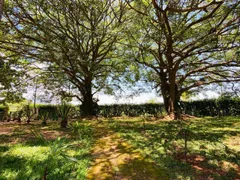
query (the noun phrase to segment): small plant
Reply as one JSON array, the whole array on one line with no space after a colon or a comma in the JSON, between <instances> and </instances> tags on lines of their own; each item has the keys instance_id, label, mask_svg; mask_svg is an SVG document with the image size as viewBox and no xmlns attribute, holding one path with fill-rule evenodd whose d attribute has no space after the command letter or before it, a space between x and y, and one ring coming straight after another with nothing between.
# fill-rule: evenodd
<instances>
[{"instance_id":1,"label":"small plant","mask_svg":"<svg viewBox=\"0 0 240 180\"><path fill-rule=\"evenodd\" d=\"M35 129L30 129L31 132L37 140L37 141L42 143L49 147L50 148L47 160L43 163L41 168L42 168L43 175L42 179L45 180L47 179L47 175L49 174L52 169L58 167L60 163L60 159L58 159L62 157L65 159L73 162L78 163L78 160L75 158L68 155L67 156L67 151L73 146L69 144L67 144L67 140L64 138L60 138L59 136L56 140L52 141L48 141L43 135L40 131L36 131Z\"/></svg>"},{"instance_id":2,"label":"small plant","mask_svg":"<svg viewBox=\"0 0 240 180\"><path fill-rule=\"evenodd\" d=\"M92 128L88 125L83 124L79 122L75 122L75 123L70 124L70 126L74 134L79 136L80 138L81 139L86 138L92 135Z\"/></svg>"},{"instance_id":3,"label":"small plant","mask_svg":"<svg viewBox=\"0 0 240 180\"><path fill-rule=\"evenodd\" d=\"M42 119L42 125L45 126L47 125L47 121L49 117L49 112L44 111L40 116L40 119Z\"/></svg>"},{"instance_id":4,"label":"small plant","mask_svg":"<svg viewBox=\"0 0 240 180\"><path fill-rule=\"evenodd\" d=\"M178 137L183 139L184 141L184 157L186 162L188 161L187 157L188 149L188 140L193 136L193 132L191 131L190 126L192 124L182 124L182 126L179 132L178 133Z\"/></svg>"},{"instance_id":5,"label":"small plant","mask_svg":"<svg viewBox=\"0 0 240 180\"><path fill-rule=\"evenodd\" d=\"M36 131L36 129L30 129L30 130L32 134L36 139L37 141L43 143L44 145L47 141L43 135L40 131Z\"/></svg>"},{"instance_id":6,"label":"small plant","mask_svg":"<svg viewBox=\"0 0 240 180\"><path fill-rule=\"evenodd\" d=\"M69 115L71 111L72 107L68 104L65 102L64 102L59 106L58 107L58 112L61 117L61 126L62 128L66 128L68 124L68 121Z\"/></svg>"},{"instance_id":7,"label":"small plant","mask_svg":"<svg viewBox=\"0 0 240 180\"><path fill-rule=\"evenodd\" d=\"M33 110L30 105L31 104L28 104L23 107L23 112L24 114L27 118L27 123L29 124L32 118L35 114Z\"/></svg>"}]
</instances>

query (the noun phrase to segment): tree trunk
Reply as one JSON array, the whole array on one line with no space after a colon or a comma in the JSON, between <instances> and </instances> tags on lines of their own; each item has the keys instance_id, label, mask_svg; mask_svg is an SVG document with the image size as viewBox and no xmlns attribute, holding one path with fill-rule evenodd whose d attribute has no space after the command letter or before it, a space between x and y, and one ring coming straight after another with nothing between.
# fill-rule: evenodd
<instances>
[{"instance_id":1,"label":"tree trunk","mask_svg":"<svg viewBox=\"0 0 240 180\"><path fill-rule=\"evenodd\" d=\"M180 96L178 90L178 88L175 82L175 72L170 72L169 75L169 83L167 82L167 78L161 78L161 84L162 82L161 91L163 96L164 104L165 109L168 114L171 118L176 120L179 119L180 119L181 114L179 105L178 105L180 100ZM166 75L167 74L163 75L166 76Z\"/></svg>"},{"instance_id":2,"label":"tree trunk","mask_svg":"<svg viewBox=\"0 0 240 180\"><path fill-rule=\"evenodd\" d=\"M0 20L1 20L3 12L4 4L4 0L0 0Z\"/></svg>"},{"instance_id":3,"label":"tree trunk","mask_svg":"<svg viewBox=\"0 0 240 180\"><path fill-rule=\"evenodd\" d=\"M81 108L81 116L84 117L90 117L96 115L94 112L94 105L92 91L91 83L85 83L85 85L84 92L82 92L83 100Z\"/></svg>"},{"instance_id":4,"label":"tree trunk","mask_svg":"<svg viewBox=\"0 0 240 180\"><path fill-rule=\"evenodd\" d=\"M66 128L68 124L68 120L69 119L66 118L62 119L61 124L61 128Z\"/></svg>"}]
</instances>

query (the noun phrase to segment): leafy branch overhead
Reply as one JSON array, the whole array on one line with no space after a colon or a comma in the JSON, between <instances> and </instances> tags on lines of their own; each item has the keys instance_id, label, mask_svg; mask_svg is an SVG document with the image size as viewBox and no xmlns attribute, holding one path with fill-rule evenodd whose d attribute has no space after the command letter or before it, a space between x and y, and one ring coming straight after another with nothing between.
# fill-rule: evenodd
<instances>
[{"instance_id":1,"label":"leafy branch overhead","mask_svg":"<svg viewBox=\"0 0 240 180\"><path fill-rule=\"evenodd\" d=\"M130 53L135 61L144 65L151 69L153 74L150 79L155 82L156 88L159 88L164 98L165 107L168 112L173 112L177 110L176 103L183 93L202 86L216 83L240 81L239 67L240 67L238 50L239 46L239 8L240 2L232 1L225 2L221 1L165 1L161 0L159 1L153 0L151 1L127 1L128 7L136 15L133 17L139 16L139 18L132 18L132 22L131 27L134 27L135 31L130 28L128 32L132 38L129 40L132 50Z\"/></svg>"},{"instance_id":2,"label":"leafy branch overhead","mask_svg":"<svg viewBox=\"0 0 240 180\"><path fill-rule=\"evenodd\" d=\"M239 10L240 2L232 0L228 1L214 0L168 0L105 0L101 1L95 0L91 1L55 0L44 1L28 0L9 0L4 3L4 15L1 21L0 49L8 59L20 57L32 65L37 63L45 66L42 70L47 71L43 77L49 80L45 82L51 89L55 89L62 97L74 97L81 101L83 109L83 116L94 115L94 95L99 92L117 93L127 82L132 86L139 85L143 87L152 83L163 97L166 111L176 119L181 112L178 105L182 94L190 93L210 84L240 82L239 41L240 14ZM142 80L147 80L147 83L142 83ZM141 88L134 87L140 91Z\"/></svg>"},{"instance_id":3,"label":"leafy branch overhead","mask_svg":"<svg viewBox=\"0 0 240 180\"><path fill-rule=\"evenodd\" d=\"M60 0L56 1L40 1L18 0L8 1L4 20L5 24L10 30L14 39L1 38L2 49L20 54L31 61L35 61L47 64L49 70L53 75L54 79L58 79L62 84L71 84L73 90L70 94L63 91L62 95L67 95L72 97L76 97L85 105L91 107L93 103L93 95L103 89L110 85L108 79L116 79L117 77L113 74L116 70L120 74L123 72L126 64L122 63L116 44L121 38L124 19L124 3L118 0L108 1L64 1ZM91 114L91 112L84 112L87 114Z\"/></svg>"}]
</instances>

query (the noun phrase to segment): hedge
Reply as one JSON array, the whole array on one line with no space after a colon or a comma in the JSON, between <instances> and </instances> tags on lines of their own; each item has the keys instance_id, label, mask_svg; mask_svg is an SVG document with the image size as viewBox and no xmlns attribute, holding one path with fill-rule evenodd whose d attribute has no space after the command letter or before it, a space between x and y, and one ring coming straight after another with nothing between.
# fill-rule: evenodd
<instances>
[{"instance_id":1,"label":"hedge","mask_svg":"<svg viewBox=\"0 0 240 180\"><path fill-rule=\"evenodd\" d=\"M183 112L183 113L192 115L200 117L203 116L235 116L240 115L240 98L236 98L222 97L224 98L214 99L210 99L194 101L185 102L181 102L180 105ZM163 104L142 104L138 105L126 104L122 104L120 105L117 104L113 105L105 105L99 106L98 115L105 116L103 117L119 116L123 115L132 116L140 116L145 114L154 115L154 116L158 115L162 116L165 112L165 110Z\"/></svg>"},{"instance_id":2,"label":"hedge","mask_svg":"<svg viewBox=\"0 0 240 180\"><path fill-rule=\"evenodd\" d=\"M196 116L233 116L240 115L240 98L219 98L219 99L199 100L200 101L184 102L183 105L183 109L186 114L188 114Z\"/></svg>"},{"instance_id":3,"label":"hedge","mask_svg":"<svg viewBox=\"0 0 240 180\"><path fill-rule=\"evenodd\" d=\"M180 103L183 113L201 117L202 116L235 116L240 115L240 98L223 97L216 99L201 100L186 102L182 102ZM105 117L122 116L124 115L129 116L137 116L146 115L157 116L161 116L165 114L165 112L163 104L137 104L139 105L133 104L116 104L112 105L103 105L97 106L96 113L97 111L97 115ZM58 115L58 110L57 105L37 105L38 113L38 118L40 118L42 114L48 112L49 120L58 120L59 116ZM79 118L80 112L79 106L73 106L71 116L70 118ZM3 118L6 107L0 106L0 120L4 119Z\"/></svg>"},{"instance_id":4,"label":"hedge","mask_svg":"<svg viewBox=\"0 0 240 180\"><path fill-rule=\"evenodd\" d=\"M103 105L99 106L98 113L98 115L106 117L119 116L125 115L130 116L139 116L147 114L157 116L155 115L160 115L161 117L164 113L164 106L161 104L142 104L138 105L134 104L115 104L113 105Z\"/></svg>"}]
</instances>

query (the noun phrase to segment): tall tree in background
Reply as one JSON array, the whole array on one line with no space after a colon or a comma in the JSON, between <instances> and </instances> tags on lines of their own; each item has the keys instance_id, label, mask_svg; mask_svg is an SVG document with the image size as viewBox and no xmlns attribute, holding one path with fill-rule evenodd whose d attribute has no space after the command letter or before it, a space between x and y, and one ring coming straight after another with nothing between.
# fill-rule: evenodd
<instances>
[{"instance_id":1,"label":"tall tree in background","mask_svg":"<svg viewBox=\"0 0 240 180\"><path fill-rule=\"evenodd\" d=\"M128 31L129 41L128 46L132 48L131 54L137 62L143 64L151 71L150 80L154 81L157 89L159 88L163 97L166 111L175 119L179 118L180 113L178 103L182 94L200 87L214 83L233 82L240 81L240 66L238 49L240 40L239 32L240 22L239 1L195 0L168 0L151 0L134 1L127 1L127 2L134 15L130 30Z\"/></svg>"},{"instance_id":2,"label":"tall tree in background","mask_svg":"<svg viewBox=\"0 0 240 180\"><path fill-rule=\"evenodd\" d=\"M19 54L32 61L42 62L48 65L49 71L57 74L72 84L73 88L77 89L77 93L72 92L64 94L69 96L76 97L82 102L83 112L83 116L88 116L93 114L93 95L97 92L109 85L109 79L113 80L118 75L113 75L114 72L123 69L125 64L120 62L115 58L118 56L117 51L116 44L121 37L121 33L123 21L124 9L124 5L121 1L115 0L94 0L90 1L86 0L77 1L73 0L51 0L47 1L41 0L10 0L5 2L6 8L6 19L5 24L9 29L9 33L15 37L10 40L6 40L2 36L1 41L0 49L10 51Z\"/></svg>"}]
</instances>

